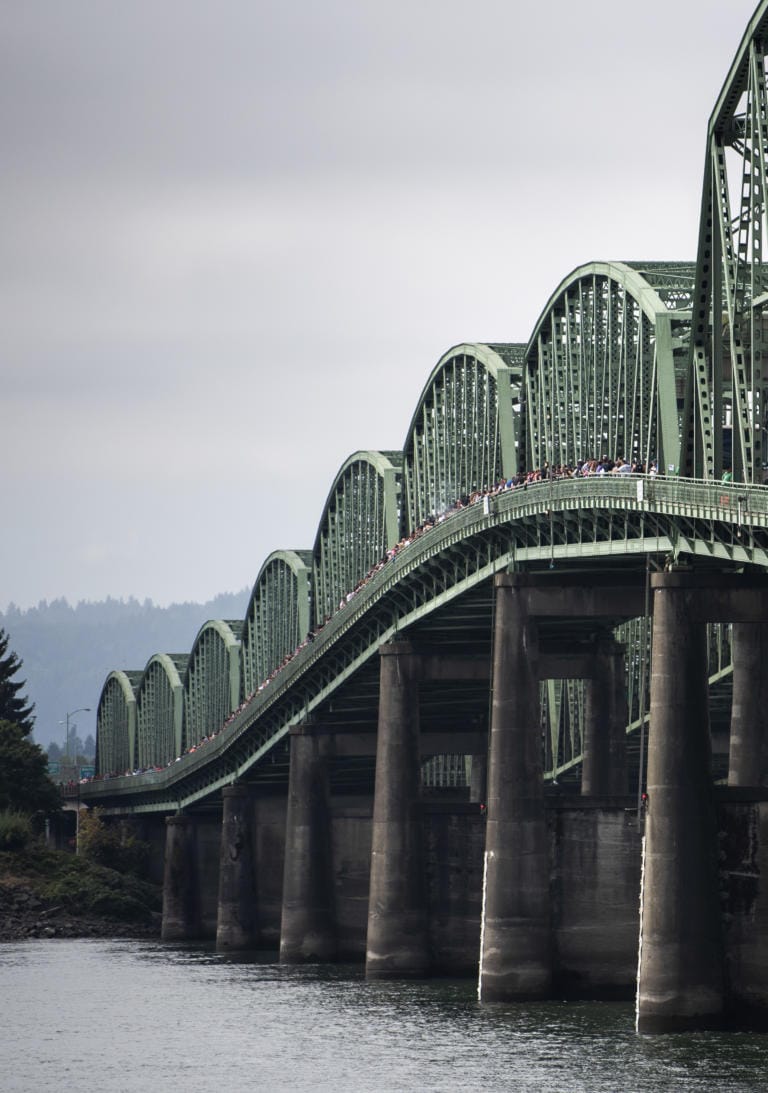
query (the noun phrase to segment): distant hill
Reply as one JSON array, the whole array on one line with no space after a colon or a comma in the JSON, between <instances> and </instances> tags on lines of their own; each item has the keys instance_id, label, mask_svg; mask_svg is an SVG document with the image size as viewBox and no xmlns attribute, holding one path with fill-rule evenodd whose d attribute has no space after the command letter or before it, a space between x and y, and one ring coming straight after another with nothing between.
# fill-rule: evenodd
<instances>
[{"instance_id":1,"label":"distant hill","mask_svg":"<svg viewBox=\"0 0 768 1093\"><path fill-rule=\"evenodd\" d=\"M26 679L25 695L36 705L34 739L45 748L52 741L64 744L66 714L80 707L91 707L91 713L78 713L70 722L82 739L95 732L97 707L104 680L112 669L142 669L153 653L189 653L200 628L209 619L243 619L251 590L246 588L237 593L221 594L205 604L185 603L162 608L149 601L107 599L99 602L79 602L74 608L63 598L22 611L11 604L5 613L0 612L0 626L10 635L9 647L23 660L23 667L16 679Z\"/></svg>"}]
</instances>

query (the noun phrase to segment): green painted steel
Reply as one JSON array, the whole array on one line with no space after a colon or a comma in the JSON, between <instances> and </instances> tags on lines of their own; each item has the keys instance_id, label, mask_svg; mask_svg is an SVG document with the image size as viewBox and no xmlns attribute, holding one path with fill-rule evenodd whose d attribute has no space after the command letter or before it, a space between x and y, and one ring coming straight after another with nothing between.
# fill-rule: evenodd
<instances>
[{"instance_id":1,"label":"green painted steel","mask_svg":"<svg viewBox=\"0 0 768 1093\"><path fill-rule=\"evenodd\" d=\"M260 571L252 591L243 627L242 644L242 675L244 696L253 695L269 677L297 647L310 630L312 610L312 556L310 551L274 551L267 559Z\"/></svg>"},{"instance_id":2,"label":"green painted steel","mask_svg":"<svg viewBox=\"0 0 768 1093\"><path fill-rule=\"evenodd\" d=\"M768 140L765 46L768 36L768 0L762 1L749 23L708 124L697 262L693 349L687 389L684 437L684 467L687 474L702 478L717 478L729 467L737 481L762 483L767 453L765 407L767 373L764 356L768 345L768 287L763 250L766 227L766 207Z\"/></svg>"},{"instance_id":3,"label":"green painted steel","mask_svg":"<svg viewBox=\"0 0 768 1093\"><path fill-rule=\"evenodd\" d=\"M656 458L662 470L679 468L680 421L690 338L690 310L694 284L694 266L686 263L646 263L592 262L573 271L555 290L536 325L525 355L523 437L527 469L576 465L578 461L607 457L642 463L647 467Z\"/></svg>"},{"instance_id":4,"label":"green painted steel","mask_svg":"<svg viewBox=\"0 0 768 1093\"><path fill-rule=\"evenodd\" d=\"M139 685L137 699L137 762L140 769L166 766L182 755L184 698L184 687L182 679L187 667L189 658L187 654L154 654L148 662Z\"/></svg>"},{"instance_id":5,"label":"green painted steel","mask_svg":"<svg viewBox=\"0 0 768 1093\"><path fill-rule=\"evenodd\" d=\"M425 386L408 430L403 453L406 484L407 527L409 531L424 524L428 517L442 513L458 499L515 474L518 469L517 431L516 420L519 416L519 392L524 346L518 345L462 344L451 349L439 359Z\"/></svg>"},{"instance_id":6,"label":"green painted steel","mask_svg":"<svg viewBox=\"0 0 768 1093\"><path fill-rule=\"evenodd\" d=\"M313 550L313 562L315 601L315 625L323 623L353 594L361 581L399 540L401 519L400 504L402 453L362 451L351 455L342 466L332 486L324 507Z\"/></svg>"},{"instance_id":7,"label":"green painted steel","mask_svg":"<svg viewBox=\"0 0 768 1093\"><path fill-rule=\"evenodd\" d=\"M97 773L101 775L131 771L136 768L136 741L137 707L136 695L141 681L142 671L111 671L104 684L98 705L95 764Z\"/></svg>"},{"instance_id":8,"label":"green painted steel","mask_svg":"<svg viewBox=\"0 0 768 1093\"><path fill-rule=\"evenodd\" d=\"M602 570L609 565L644 567L648 558L653 568L687 559L718 567L742 567L746 562L768 569L768 487L731 486L676 478L629 478L610 476L550 481L512 490L454 512L425 535L415 539L371 578L350 603L337 613L232 720L207 746L156 773L80 787L84 799L134 811L161 811L201 801L236 778L254 777L265 760L268 772L272 756L281 755L286 763L285 741L290 727L323 707L377 657L379 645L415 627L429 624L430 620L455 615L458 639L466 632L462 605L485 588L489 606L492 575L509 568ZM550 774L573 768L577 722L560 717L566 739L550 744ZM629 708L636 732L641 704L639 678ZM627 665L644 657L640 649L627 655ZM723 680L730 670L724 662L719 677ZM490 633L490 606L483 630Z\"/></svg>"},{"instance_id":9,"label":"green painted steel","mask_svg":"<svg viewBox=\"0 0 768 1093\"><path fill-rule=\"evenodd\" d=\"M709 123L697 262L589 262L565 276L547 301L527 343L463 343L448 350L433 367L410 422L402 452L359 451L346 459L330 488L312 550L276 550L257 576L244 623L207 623L189 656L155 655L141 674L113 671L104 685L98 711L98 767L100 775L141 767L155 772L82 788L86 799L108 799L115 809L162 811L199 802L238 778L284 770L289 728L313 713L364 717L371 706L371 673L380 644L413 630L460 648L489 641L493 575L506 569L599 571L608 566L643 573L684 561L716 569L768 568L768 487L763 487L766 315L768 293L762 251L766 212L768 130L763 39L768 40L768 0L762 2L750 22ZM578 680L554 680L542 684L541 723L548 777L568 776L581 760L584 685ZM641 750L647 721L651 624L644 616L624 621L615 634L625 646L631 743ZM605 455L649 466L658 460L660 475L526 478L525 472L562 467ZM730 628L721 626L709 630L710 692L722 725L730 670ZM434 758L425 776L462 768L461 759ZM438 708L447 721L463 715L448 696ZM737 485L719 482L724 465L732 462ZM181 754L207 735L207 747ZM503 480L515 488L489 489Z\"/></svg>"},{"instance_id":10,"label":"green painted steel","mask_svg":"<svg viewBox=\"0 0 768 1093\"><path fill-rule=\"evenodd\" d=\"M241 653L239 639L244 625L242 621L229 621L213 620L204 624L196 637L184 675L184 717L182 747L184 751L196 746L222 726L226 718L237 706L240 700Z\"/></svg>"}]
</instances>

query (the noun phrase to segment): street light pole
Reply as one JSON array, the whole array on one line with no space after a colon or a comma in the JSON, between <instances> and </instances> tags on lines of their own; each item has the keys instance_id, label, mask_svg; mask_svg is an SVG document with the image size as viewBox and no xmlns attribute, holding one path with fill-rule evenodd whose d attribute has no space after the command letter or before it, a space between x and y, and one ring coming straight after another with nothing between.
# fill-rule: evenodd
<instances>
[{"instance_id":1,"label":"street light pole","mask_svg":"<svg viewBox=\"0 0 768 1093\"><path fill-rule=\"evenodd\" d=\"M87 707L82 707L71 711L67 711L66 716L66 730L65 753L65 761L69 763L70 720L71 717L80 712L90 712L91 708ZM76 759L76 754L73 758L73 763Z\"/></svg>"}]
</instances>

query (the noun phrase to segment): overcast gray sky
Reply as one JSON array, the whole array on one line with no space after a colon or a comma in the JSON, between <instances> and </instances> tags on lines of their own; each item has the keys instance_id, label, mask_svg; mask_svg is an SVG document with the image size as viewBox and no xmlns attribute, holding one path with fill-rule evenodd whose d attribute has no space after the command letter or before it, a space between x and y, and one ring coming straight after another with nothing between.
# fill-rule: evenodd
<instances>
[{"instance_id":1,"label":"overcast gray sky","mask_svg":"<svg viewBox=\"0 0 768 1093\"><path fill-rule=\"evenodd\" d=\"M756 0L647 0L642 4L562 0L386 0L304 0L0 0L0 376L1 493L0 610L64 596L71 602L133 595L160 603L199 599L251 585L271 549L311 547L328 488L345 458L359 448L400 448L420 393L441 353L462 340L526 341L551 291L575 266L593 259L691 259L695 252L707 120Z\"/></svg>"}]
</instances>

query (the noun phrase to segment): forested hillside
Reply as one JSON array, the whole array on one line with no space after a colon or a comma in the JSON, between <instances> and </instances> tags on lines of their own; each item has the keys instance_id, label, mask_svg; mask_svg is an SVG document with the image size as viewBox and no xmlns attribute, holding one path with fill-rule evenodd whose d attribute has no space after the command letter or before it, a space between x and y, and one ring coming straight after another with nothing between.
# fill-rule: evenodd
<instances>
[{"instance_id":1,"label":"forested hillside","mask_svg":"<svg viewBox=\"0 0 768 1093\"><path fill-rule=\"evenodd\" d=\"M0 617L0 625L10 636L9 646L24 662L17 679L26 679L25 694L35 705L34 740L45 748L52 741L64 745L66 712L89 706L92 712L79 712L71 721L82 739L95 731L97 706L105 678L111 669L142 669L151 655L158 652L189 653L200 628L208 619L243 619L250 589L244 589L237 593L223 594L204 604L184 603L162 608L148 600L141 603L135 599L82 602L73 607L63 599L40 603L37 607L21 611L12 604Z\"/></svg>"}]
</instances>

